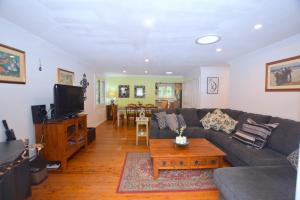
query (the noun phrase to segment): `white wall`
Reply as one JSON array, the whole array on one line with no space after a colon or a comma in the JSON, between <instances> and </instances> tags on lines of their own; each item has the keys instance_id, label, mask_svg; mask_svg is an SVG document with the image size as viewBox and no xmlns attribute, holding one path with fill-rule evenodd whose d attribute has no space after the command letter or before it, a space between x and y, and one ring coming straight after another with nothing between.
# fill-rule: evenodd
<instances>
[{"instance_id":1,"label":"white wall","mask_svg":"<svg viewBox=\"0 0 300 200\"><path fill-rule=\"evenodd\" d=\"M233 109L237 109L245 111L275 116L279 116L284 118L288 118L300 121L300 92L265 92L265 64L269 62L278 60L298 55L300 55L300 34L299 34L292 37L246 55L234 60L230 64L230 107Z\"/></svg>"},{"instance_id":2,"label":"white wall","mask_svg":"<svg viewBox=\"0 0 300 200\"><path fill-rule=\"evenodd\" d=\"M22 139L29 138L32 144L35 140L35 136L31 113L31 105L46 104L49 109L49 104L53 102L53 86L57 80L57 67L59 67L75 72L75 85L79 85L79 83L82 78L83 73L87 73L87 78L90 83L90 85L87 90L87 100L85 103L85 111L88 115L88 126L95 126L105 119L105 113L102 109L95 110L94 85L94 72L87 64L79 61L75 58L42 39L15 25L0 17L0 26L2 31L0 31L0 43L20 49L26 52L26 84L14 84L0 83L0 119L6 119L10 127L14 129L17 138ZM1 123L0 125L0 141L4 141L5 139L4 129ZM39 64L39 58L41 59L43 70L41 71L38 70Z\"/></svg>"},{"instance_id":3,"label":"white wall","mask_svg":"<svg viewBox=\"0 0 300 200\"><path fill-rule=\"evenodd\" d=\"M206 108L227 108L229 105L229 67L225 66L210 66L206 67L200 67L196 69L190 73L186 75L183 87L183 107ZM207 77L219 77L219 90L218 94L207 94Z\"/></svg>"},{"instance_id":4,"label":"white wall","mask_svg":"<svg viewBox=\"0 0 300 200\"><path fill-rule=\"evenodd\" d=\"M184 80L183 86L183 90L182 107L185 108L200 108L200 103L201 105L200 98L200 84L201 74L201 70L202 69L198 68L185 75Z\"/></svg>"}]
</instances>

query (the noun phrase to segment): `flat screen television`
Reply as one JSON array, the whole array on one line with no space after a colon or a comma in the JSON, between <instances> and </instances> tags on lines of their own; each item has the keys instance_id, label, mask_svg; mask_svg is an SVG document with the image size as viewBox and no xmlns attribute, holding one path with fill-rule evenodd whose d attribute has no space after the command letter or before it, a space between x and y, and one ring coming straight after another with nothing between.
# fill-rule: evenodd
<instances>
[{"instance_id":1,"label":"flat screen television","mask_svg":"<svg viewBox=\"0 0 300 200\"><path fill-rule=\"evenodd\" d=\"M83 111L84 109L84 95L82 87L65 85L58 84L54 84L54 100L55 118L61 118L70 117L75 115Z\"/></svg>"}]
</instances>

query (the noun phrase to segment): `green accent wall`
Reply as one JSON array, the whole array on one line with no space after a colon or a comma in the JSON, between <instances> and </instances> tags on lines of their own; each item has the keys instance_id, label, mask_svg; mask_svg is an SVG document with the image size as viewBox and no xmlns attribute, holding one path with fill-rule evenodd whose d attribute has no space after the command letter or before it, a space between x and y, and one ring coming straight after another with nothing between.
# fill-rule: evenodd
<instances>
[{"instance_id":1,"label":"green accent wall","mask_svg":"<svg viewBox=\"0 0 300 200\"><path fill-rule=\"evenodd\" d=\"M139 101L143 104L155 104L156 95L155 94L155 84L158 83L183 83L183 78L179 77L170 77L156 76L158 77L152 76L121 76L119 77L114 76L110 77L106 77L107 92L107 102L109 103L111 98L110 97L113 93L117 98L117 104L122 107L127 105L128 104L132 103L137 104ZM118 95L118 86L120 85L129 85L130 95L129 93L129 98L119 98ZM135 98L134 95L134 86L137 85L144 85L145 87L145 98Z\"/></svg>"}]
</instances>

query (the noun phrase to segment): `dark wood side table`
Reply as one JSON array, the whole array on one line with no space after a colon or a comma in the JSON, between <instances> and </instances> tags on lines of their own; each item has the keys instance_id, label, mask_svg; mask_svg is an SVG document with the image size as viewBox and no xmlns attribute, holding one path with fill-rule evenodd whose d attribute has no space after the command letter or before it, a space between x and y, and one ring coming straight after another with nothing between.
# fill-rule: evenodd
<instances>
[{"instance_id":1,"label":"dark wood side table","mask_svg":"<svg viewBox=\"0 0 300 200\"><path fill-rule=\"evenodd\" d=\"M106 116L107 120L113 120L112 105L106 105Z\"/></svg>"}]
</instances>

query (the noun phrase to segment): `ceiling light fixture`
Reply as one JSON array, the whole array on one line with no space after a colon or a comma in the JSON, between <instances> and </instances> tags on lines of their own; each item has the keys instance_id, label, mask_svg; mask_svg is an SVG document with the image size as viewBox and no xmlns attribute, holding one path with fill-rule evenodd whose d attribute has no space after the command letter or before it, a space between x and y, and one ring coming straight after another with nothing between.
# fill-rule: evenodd
<instances>
[{"instance_id":1,"label":"ceiling light fixture","mask_svg":"<svg viewBox=\"0 0 300 200\"><path fill-rule=\"evenodd\" d=\"M256 26L255 24L253 28L256 30L258 30L262 28L264 26L261 24L256 24Z\"/></svg>"},{"instance_id":2,"label":"ceiling light fixture","mask_svg":"<svg viewBox=\"0 0 300 200\"><path fill-rule=\"evenodd\" d=\"M149 28L153 28L154 26L154 20L152 18L149 18L145 19L143 23L144 25L144 27Z\"/></svg>"},{"instance_id":3,"label":"ceiling light fixture","mask_svg":"<svg viewBox=\"0 0 300 200\"><path fill-rule=\"evenodd\" d=\"M147 74L148 74L148 70L145 70L144 73Z\"/></svg>"},{"instance_id":4,"label":"ceiling light fixture","mask_svg":"<svg viewBox=\"0 0 300 200\"><path fill-rule=\"evenodd\" d=\"M203 45L215 43L219 41L220 41L221 37L216 35L207 35L205 36L199 37L196 41L197 44L199 44Z\"/></svg>"},{"instance_id":5,"label":"ceiling light fixture","mask_svg":"<svg viewBox=\"0 0 300 200\"><path fill-rule=\"evenodd\" d=\"M170 75L174 73L170 71L166 71L168 72L164 72L168 75Z\"/></svg>"},{"instance_id":6,"label":"ceiling light fixture","mask_svg":"<svg viewBox=\"0 0 300 200\"><path fill-rule=\"evenodd\" d=\"M221 48L217 48L216 51L217 52L221 52L223 50Z\"/></svg>"},{"instance_id":7,"label":"ceiling light fixture","mask_svg":"<svg viewBox=\"0 0 300 200\"><path fill-rule=\"evenodd\" d=\"M148 62L149 62L149 59L147 58L143 61Z\"/></svg>"},{"instance_id":8,"label":"ceiling light fixture","mask_svg":"<svg viewBox=\"0 0 300 200\"><path fill-rule=\"evenodd\" d=\"M121 72L125 73L128 71L124 70Z\"/></svg>"}]
</instances>

